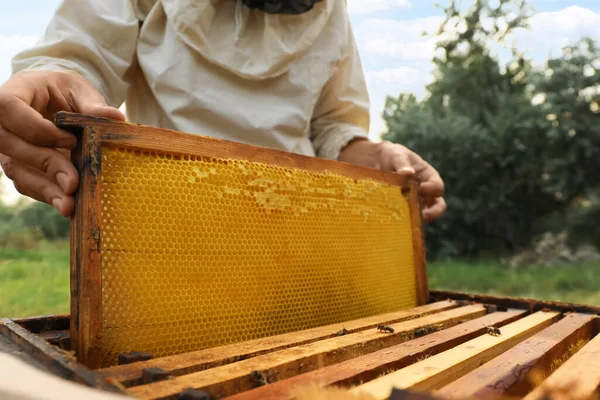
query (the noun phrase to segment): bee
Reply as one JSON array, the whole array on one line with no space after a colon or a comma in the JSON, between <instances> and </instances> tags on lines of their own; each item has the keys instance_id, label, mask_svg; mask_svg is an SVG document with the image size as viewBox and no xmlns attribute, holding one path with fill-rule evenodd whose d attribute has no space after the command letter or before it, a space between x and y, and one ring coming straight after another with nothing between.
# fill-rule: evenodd
<instances>
[{"instance_id":1,"label":"bee","mask_svg":"<svg viewBox=\"0 0 600 400\"><path fill-rule=\"evenodd\" d=\"M257 387L266 385L267 383L265 376L261 373L257 371L252 371L250 375L251 380Z\"/></svg>"},{"instance_id":2,"label":"bee","mask_svg":"<svg viewBox=\"0 0 600 400\"><path fill-rule=\"evenodd\" d=\"M178 400L186 400L190 399L195 400L212 400L212 397L208 394L206 392L193 389L187 389L178 394L179 395L175 398Z\"/></svg>"},{"instance_id":3,"label":"bee","mask_svg":"<svg viewBox=\"0 0 600 400\"><path fill-rule=\"evenodd\" d=\"M487 334L494 336L501 336L501 332L499 328L492 326L488 326L487 329Z\"/></svg>"},{"instance_id":4,"label":"bee","mask_svg":"<svg viewBox=\"0 0 600 400\"><path fill-rule=\"evenodd\" d=\"M349 331L344 328L343 329L337 332L336 336L343 336L350 333Z\"/></svg>"},{"instance_id":5,"label":"bee","mask_svg":"<svg viewBox=\"0 0 600 400\"><path fill-rule=\"evenodd\" d=\"M394 333L394 329L393 328L389 326L385 326L381 324L380 323L377 327L377 330L380 331L392 333Z\"/></svg>"},{"instance_id":6,"label":"bee","mask_svg":"<svg viewBox=\"0 0 600 400\"><path fill-rule=\"evenodd\" d=\"M425 329L423 328L418 328L416 329L415 329L414 333L416 337L420 337L425 335L427 333Z\"/></svg>"},{"instance_id":7,"label":"bee","mask_svg":"<svg viewBox=\"0 0 600 400\"><path fill-rule=\"evenodd\" d=\"M484 305L487 311L487 313L491 313L499 311L498 310L498 306L496 305Z\"/></svg>"}]
</instances>

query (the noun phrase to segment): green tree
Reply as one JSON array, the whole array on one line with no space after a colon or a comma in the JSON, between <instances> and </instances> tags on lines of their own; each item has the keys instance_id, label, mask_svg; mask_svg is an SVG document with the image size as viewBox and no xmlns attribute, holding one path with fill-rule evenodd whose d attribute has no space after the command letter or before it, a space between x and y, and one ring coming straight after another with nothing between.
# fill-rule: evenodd
<instances>
[{"instance_id":1,"label":"green tree","mask_svg":"<svg viewBox=\"0 0 600 400\"><path fill-rule=\"evenodd\" d=\"M8 206L2 202L1 192L0 194L0 247L7 247L21 249L29 249L37 247L42 239L49 240L53 240L67 238L69 234L69 219L63 218L53 207L41 202L20 201L16 205Z\"/></svg>"},{"instance_id":2,"label":"green tree","mask_svg":"<svg viewBox=\"0 0 600 400\"><path fill-rule=\"evenodd\" d=\"M483 0L462 11L453 0L444 10L446 18L438 33L438 47L435 59L435 81L427 87L429 95L420 102L410 93L387 99L384 116L388 129L385 139L404 144L419 153L440 171L446 184L448 211L444 217L427 227L428 254L437 257L475 256L486 250L499 248L511 250L529 244L541 218L566 209L577 199L588 196L600 183L600 134L599 93L592 88L600 88L600 50L590 38L565 48L561 57L549 60L543 69L537 68L513 47L510 61L503 65L491 54L490 43L503 43L515 29L525 29L532 11L523 0L501 0L496 7Z\"/></svg>"},{"instance_id":3,"label":"green tree","mask_svg":"<svg viewBox=\"0 0 600 400\"><path fill-rule=\"evenodd\" d=\"M63 217L52 207L45 203L35 202L18 212L18 218L21 225L27 229L32 231L38 235L38 237L50 240L69 237L69 219Z\"/></svg>"}]
</instances>

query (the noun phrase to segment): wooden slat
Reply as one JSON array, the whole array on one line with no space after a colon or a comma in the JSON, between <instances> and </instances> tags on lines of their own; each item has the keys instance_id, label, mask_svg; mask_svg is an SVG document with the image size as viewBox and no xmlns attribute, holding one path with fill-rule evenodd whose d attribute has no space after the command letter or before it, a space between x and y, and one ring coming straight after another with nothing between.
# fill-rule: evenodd
<instances>
[{"instance_id":1,"label":"wooden slat","mask_svg":"<svg viewBox=\"0 0 600 400\"><path fill-rule=\"evenodd\" d=\"M527 309L531 313L547 309L564 312L574 312L586 314L600 314L600 307L596 306L584 305L560 302L539 300L527 298L505 297L494 296L479 294L474 294L451 291L444 291L430 290L430 297L432 301L436 301L450 299L487 304L492 304L509 308L514 308Z\"/></svg>"},{"instance_id":2,"label":"wooden slat","mask_svg":"<svg viewBox=\"0 0 600 400\"><path fill-rule=\"evenodd\" d=\"M568 314L563 319L547 328L468 374L439 390L436 395L449 399L463 399L471 397L488 398L504 395L517 396L521 397L527 393L530 386L530 378L528 374L532 371L540 370L547 371L556 361L568 356L571 349L590 340L593 335L593 317L588 314Z\"/></svg>"},{"instance_id":3,"label":"wooden slat","mask_svg":"<svg viewBox=\"0 0 600 400\"><path fill-rule=\"evenodd\" d=\"M62 330L60 331L50 331L39 333L39 337L46 341L63 349L69 349L70 341L70 330Z\"/></svg>"},{"instance_id":4,"label":"wooden slat","mask_svg":"<svg viewBox=\"0 0 600 400\"><path fill-rule=\"evenodd\" d=\"M540 400L546 398L545 393L552 393L554 399L558 399L563 398L571 400L590 400L596 391L600 390L600 335L598 335L582 348L546 379L535 389L522 400Z\"/></svg>"},{"instance_id":5,"label":"wooden slat","mask_svg":"<svg viewBox=\"0 0 600 400\"><path fill-rule=\"evenodd\" d=\"M393 334L379 332L375 329L357 332L344 336L336 337L259 356L227 365L178 377L168 381L130 388L128 392L136 397L147 398L164 398L175 395L188 388L200 389L217 398L228 396L260 386L261 380L252 375L252 371L259 371L265 381L272 382L314 370L412 339L415 335L415 330L425 328L425 332L443 329L485 314L485 308L480 305L471 305L392 325L395 330Z\"/></svg>"},{"instance_id":6,"label":"wooden slat","mask_svg":"<svg viewBox=\"0 0 600 400\"><path fill-rule=\"evenodd\" d=\"M439 388L460 377L484 363L492 359L521 341L550 325L561 317L560 312L537 312L502 328L501 336L484 335L449 350L367 383L356 387L351 391L355 393L366 392L378 399L387 399L393 387L404 389L430 390Z\"/></svg>"},{"instance_id":7,"label":"wooden slat","mask_svg":"<svg viewBox=\"0 0 600 400\"><path fill-rule=\"evenodd\" d=\"M361 395L360 397L347 393L349 392L345 389L332 386L324 388L315 385L307 387L298 387L295 391L294 399L297 400L373 400L369 395ZM389 399L390 400L441 400L430 393L395 389Z\"/></svg>"},{"instance_id":8,"label":"wooden slat","mask_svg":"<svg viewBox=\"0 0 600 400\"><path fill-rule=\"evenodd\" d=\"M71 322L71 344L80 362L92 369L99 367L101 362L102 306L101 279L102 281L101 266L100 202L101 194L100 176L101 170L100 165L101 155L100 134L90 127L86 127L83 131L77 148L72 154L72 160L79 173L79 187L75 197L75 213L71 219L70 232L70 242Z\"/></svg>"},{"instance_id":9,"label":"wooden slat","mask_svg":"<svg viewBox=\"0 0 600 400\"><path fill-rule=\"evenodd\" d=\"M24 318L20 318L18 319L14 318L11 320L33 333L39 333L49 331L69 330L70 324L70 316L67 314L61 314L59 315L39 316Z\"/></svg>"},{"instance_id":10,"label":"wooden slat","mask_svg":"<svg viewBox=\"0 0 600 400\"><path fill-rule=\"evenodd\" d=\"M372 380L386 371L402 368L422 358L440 353L476 337L486 332L489 325L502 326L523 316L527 312L523 310L510 310L506 312L495 312L450 328L394 346L310 372L306 373L232 396L227 400L284 400L293 398L295 388L306 387L317 385L323 387L331 385L342 386L349 386Z\"/></svg>"},{"instance_id":11,"label":"wooden slat","mask_svg":"<svg viewBox=\"0 0 600 400\"><path fill-rule=\"evenodd\" d=\"M59 331L47 331L39 333L38 336L43 339L47 341L53 341L62 340L69 337L70 331L68 330L61 330Z\"/></svg>"},{"instance_id":12,"label":"wooden slat","mask_svg":"<svg viewBox=\"0 0 600 400\"><path fill-rule=\"evenodd\" d=\"M373 328L381 323L388 324L397 323L417 318L458 307L455 301L442 301L435 303L383 315L320 327L243 342L220 347L191 352L183 354L159 358L144 362L107 368L98 371L105 377L128 386L141 379L141 370L145 368L159 368L177 375L181 375L195 372L291 347L314 342L328 338L335 337L341 329L345 329L350 333Z\"/></svg>"},{"instance_id":13,"label":"wooden slat","mask_svg":"<svg viewBox=\"0 0 600 400\"><path fill-rule=\"evenodd\" d=\"M60 350L52 346L37 335L30 332L16 323L8 319L0 320L0 333L21 348L29 355L38 361L51 372L64 378L92 387L115 393L124 393L116 386L108 383L91 370L80 364L76 360L71 354Z\"/></svg>"}]
</instances>

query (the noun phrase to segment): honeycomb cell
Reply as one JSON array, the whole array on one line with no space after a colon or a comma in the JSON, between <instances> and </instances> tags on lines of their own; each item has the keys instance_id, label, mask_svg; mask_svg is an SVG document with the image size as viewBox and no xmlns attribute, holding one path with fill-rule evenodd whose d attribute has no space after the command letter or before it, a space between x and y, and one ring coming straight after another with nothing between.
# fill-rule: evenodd
<instances>
[{"instance_id":1,"label":"honeycomb cell","mask_svg":"<svg viewBox=\"0 0 600 400\"><path fill-rule=\"evenodd\" d=\"M159 357L335 323L395 311L417 305L409 206L399 187L372 180L357 180L336 174L311 172L246 161L169 155L103 147L101 194L102 312L102 367L116 365L118 354L131 351L148 351Z\"/></svg>"}]
</instances>

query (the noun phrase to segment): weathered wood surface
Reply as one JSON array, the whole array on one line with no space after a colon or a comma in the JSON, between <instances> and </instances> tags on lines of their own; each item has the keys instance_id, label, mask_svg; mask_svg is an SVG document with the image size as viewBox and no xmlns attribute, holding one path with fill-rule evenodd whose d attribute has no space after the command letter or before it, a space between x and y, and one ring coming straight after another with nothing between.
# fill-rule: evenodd
<instances>
[{"instance_id":1,"label":"weathered wood surface","mask_svg":"<svg viewBox=\"0 0 600 400\"><path fill-rule=\"evenodd\" d=\"M449 299L468 302L486 304L493 304L509 308L516 308L529 310L531 313L547 309L564 312L573 312L596 315L600 315L600 307L596 306L575 304L551 301L545 301L534 299L525 298L507 297L494 296L479 294L474 294L451 291L444 291L430 290L430 301L434 302Z\"/></svg>"},{"instance_id":2,"label":"weathered wood surface","mask_svg":"<svg viewBox=\"0 0 600 400\"><path fill-rule=\"evenodd\" d=\"M77 362L74 356L70 353L61 350L51 345L37 335L30 332L11 320L4 319L0 321L0 334L22 349L26 353L33 358L47 370L59 376L91 387L95 387L106 391L118 393L123 393L123 391L117 387L108 383L97 374L86 367Z\"/></svg>"},{"instance_id":3,"label":"weathered wood surface","mask_svg":"<svg viewBox=\"0 0 600 400\"><path fill-rule=\"evenodd\" d=\"M70 326L70 315L66 314L62 314L58 315L39 316L24 318L12 318L12 321L23 327L33 333L39 333L51 331L55 331L68 330Z\"/></svg>"},{"instance_id":4,"label":"weathered wood surface","mask_svg":"<svg viewBox=\"0 0 600 400\"><path fill-rule=\"evenodd\" d=\"M172 396L188 388L200 389L217 398L228 396L257 387L264 383L276 381L321 368L401 343L414 338L416 330L434 331L454 326L464 321L482 316L487 312L482 305L471 305L391 325L395 333L383 333L375 329L332 338L271 353L219 367L182 376L167 381L129 388L128 392L135 396L145 398L160 398Z\"/></svg>"},{"instance_id":5,"label":"weathered wood surface","mask_svg":"<svg viewBox=\"0 0 600 400\"><path fill-rule=\"evenodd\" d=\"M412 229L415 277L416 286L417 304L426 304L429 300L429 290L427 278L426 261L425 247L424 245L425 241L423 225L421 197L418 191L418 184L415 182L415 186L410 190L403 191L407 197L409 205L419 205L410 207L411 225Z\"/></svg>"},{"instance_id":6,"label":"weathered wood surface","mask_svg":"<svg viewBox=\"0 0 600 400\"><path fill-rule=\"evenodd\" d=\"M388 371L402 368L424 358L443 352L469 340L486 333L488 325L503 326L516 320L526 313L522 310L510 310L506 312L495 312L450 328L421 337L381 350L310 372L306 373L232 396L227 400L283 400L293 398L294 388L315 385L323 387L333 385L346 387L369 381Z\"/></svg>"},{"instance_id":7,"label":"weathered wood surface","mask_svg":"<svg viewBox=\"0 0 600 400\"><path fill-rule=\"evenodd\" d=\"M600 335L596 335L593 339L576 353L555 371L527 396L522 400L542 400L547 398L546 393L552 393L554 399L585 400L589 400L594 394L599 395L600 385Z\"/></svg>"},{"instance_id":8,"label":"weathered wood surface","mask_svg":"<svg viewBox=\"0 0 600 400\"><path fill-rule=\"evenodd\" d=\"M339 332L343 329L350 333L371 329L382 323L387 325L423 317L458 307L457 302L445 300L440 302L387 314L320 327L248 341L210 349L201 350L173 356L164 357L140 363L106 368L98 371L105 377L128 386L140 379L142 368L159 368L177 375L187 374L246 359L264 354L337 336Z\"/></svg>"},{"instance_id":9,"label":"weathered wood surface","mask_svg":"<svg viewBox=\"0 0 600 400\"><path fill-rule=\"evenodd\" d=\"M484 335L462 344L440 354L431 357L352 389L353 393L365 392L373 396L377 399L387 399L393 388L427 390L437 389L462 376L548 326L560 318L561 314L557 312L539 312L521 319L506 326L501 329L501 336Z\"/></svg>"},{"instance_id":10,"label":"weathered wood surface","mask_svg":"<svg viewBox=\"0 0 600 400\"><path fill-rule=\"evenodd\" d=\"M54 123L63 128L76 131L84 127L93 127L96 131L101 132L101 142L106 145L143 151L161 151L176 155L189 155L230 159L239 159L318 172L330 172L357 179L372 179L403 187L414 184L414 180L401 175L342 162L307 156L203 136L189 134L171 130L115 121L108 119L64 112L59 112L54 117Z\"/></svg>"},{"instance_id":11,"label":"weathered wood surface","mask_svg":"<svg viewBox=\"0 0 600 400\"><path fill-rule=\"evenodd\" d=\"M205 365L206 370L172 378L171 372L155 368L151 364L162 359L122 366L131 370L106 369L101 372L90 370L75 361L70 353L49 345L48 340L54 341L69 336L65 330L51 330L64 326L65 316L38 317L16 321L4 320L0 328L0 350L19 356L29 364L74 381L119 393L118 383L103 376L123 377L128 374L140 374L129 383L141 385L127 389L128 394L143 398L175 398L186 389L196 387L220 398L231 400L273 400L277 399L316 400L320 398L351 399L378 399L392 393L393 388L410 390L396 390L390 399L504 399L542 400L548 398L564 400L592 400L593 394L600 395L600 317L593 314L567 313L561 318L561 313L546 310L527 316L528 311L475 305L460 301L443 301L414 309L277 336L273 343L268 338L214 349L213 357L228 347L232 358L219 361L231 363L216 368ZM187 364L186 355L166 357L175 368ZM380 323L393 326L394 334L378 332L375 327ZM493 336L486 333L489 326L500 327L501 336ZM343 327L348 332L343 336L336 336ZM364 390L375 383L377 390ZM32 333L23 327L28 326L39 333ZM240 354L248 355L246 359L238 358ZM541 385L528 394L534 385Z\"/></svg>"},{"instance_id":12,"label":"weathered wood surface","mask_svg":"<svg viewBox=\"0 0 600 400\"><path fill-rule=\"evenodd\" d=\"M4 353L13 356L34 367L43 371L47 371L47 368L24 349L23 346L20 346L15 343L8 337L4 336L4 331L0 327L0 353Z\"/></svg>"},{"instance_id":13,"label":"weathered wood surface","mask_svg":"<svg viewBox=\"0 0 600 400\"><path fill-rule=\"evenodd\" d=\"M448 399L463 399L471 397L482 398L490 398L505 395L522 397L530 390L532 379L531 374L539 370L547 371L593 337L594 331L593 317L587 314L568 314L561 320L521 343L463 377L458 379L436 392L438 396Z\"/></svg>"},{"instance_id":14,"label":"weathered wood surface","mask_svg":"<svg viewBox=\"0 0 600 400\"><path fill-rule=\"evenodd\" d=\"M45 340L51 344L57 346L62 349L70 350L70 330L62 330L60 331L50 331L42 332L38 334L41 339Z\"/></svg>"},{"instance_id":15,"label":"weathered wood surface","mask_svg":"<svg viewBox=\"0 0 600 400\"><path fill-rule=\"evenodd\" d=\"M101 361L102 309L101 236L101 196L100 171L101 149L100 134L92 127L85 127L82 132L78 147L72 154L72 160L80 175L79 180L79 187L75 197L75 212L71 220L70 235L70 250L71 314L70 339L79 361L90 368L99 368Z\"/></svg>"}]
</instances>

